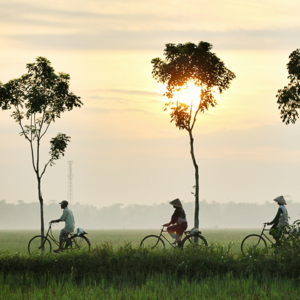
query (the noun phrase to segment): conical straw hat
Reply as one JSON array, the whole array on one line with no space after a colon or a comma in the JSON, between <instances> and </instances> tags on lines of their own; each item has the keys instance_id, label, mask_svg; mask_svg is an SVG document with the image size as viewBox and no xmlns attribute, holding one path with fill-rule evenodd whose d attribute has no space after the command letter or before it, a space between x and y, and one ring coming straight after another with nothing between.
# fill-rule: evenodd
<instances>
[{"instance_id":1,"label":"conical straw hat","mask_svg":"<svg viewBox=\"0 0 300 300\"><path fill-rule=\"evenodd\" d=\"M182 205L181 202L178 198L173 200L169 203L172 205L177 207L181 207L182 209Z\"/></svg>"},{"instance_id":2,"label":"conical straw hat","mask_svg":"<svg viewBox=\"0 0 300 300\"><path fill-rule=\"evenodd\" d=\"M274 201L278 202L278 203L283 205L287 205L287 204L283 196L280 196L276 198L275 197Z\"/></svg>"}]
</instances>

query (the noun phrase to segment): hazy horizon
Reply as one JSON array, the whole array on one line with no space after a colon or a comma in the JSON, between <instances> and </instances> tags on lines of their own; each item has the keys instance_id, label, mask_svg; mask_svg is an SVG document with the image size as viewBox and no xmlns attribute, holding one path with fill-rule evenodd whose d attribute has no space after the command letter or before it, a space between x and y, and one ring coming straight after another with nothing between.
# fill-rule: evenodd
<instances>
[{"instance_id":1,"label":"hazy horizon","mask_svg":"<svg viewBox=\"0 0 300 300\"><path fill-rule=\"evenodd\" d=\"M159 230L162 224L169 222L175 209L168 203L157 204L153 205L114 203L104 207L98 208L92 205L76 203L69 205L75 218L75 227L82 227L86 229L154 229ZM199 229L209 228L213 229L224 228L261 228L264 222L271 222L274 218L278 209L277 203L273 202L266 202L262 204L244 203L237 203L231 202L227 203L200 201ZM39 207L39 202L25 203L19 200L18 204L9 204L2 200L0 203L0 230L11 229L34 229L39 230L40 226ZM59 218L62 213L60 206L54 199L51 203L44 203L44 212L45 228L47 228L49 221ZM287 200L287 207L290 224L300 219L300 203ZM183 206L185 211L189 229L194 227L194 202L183 202ZM63 228L64 224L60 223L53 229L59 229Z\"/></svg>"}]
</instances>

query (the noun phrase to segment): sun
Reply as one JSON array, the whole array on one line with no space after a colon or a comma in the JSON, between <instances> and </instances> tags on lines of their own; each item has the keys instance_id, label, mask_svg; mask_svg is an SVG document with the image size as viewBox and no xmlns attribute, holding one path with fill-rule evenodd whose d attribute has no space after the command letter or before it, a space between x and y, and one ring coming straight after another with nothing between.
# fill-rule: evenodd
<instances>
[{"instance_id":1,"label":"sun","mask_svg":"<svg viewBox=\"0 0 300 300\"><path fill-rule=\"evenodd\" d=\"M190 106L192 105L194 110L195 109L198 107L200 100L200 88L195 85L194 83L191 82L187 83L185 87L181 89L182 90L176 93L175 94L174 101L176 98L176 101L183 103L184 103Z\"/></svg>"}]
</instances>

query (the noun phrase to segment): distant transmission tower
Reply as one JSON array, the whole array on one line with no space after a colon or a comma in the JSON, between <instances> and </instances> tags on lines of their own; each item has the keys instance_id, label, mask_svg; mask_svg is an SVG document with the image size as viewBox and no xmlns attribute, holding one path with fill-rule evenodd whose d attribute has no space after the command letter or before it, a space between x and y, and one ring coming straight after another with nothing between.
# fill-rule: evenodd
<instances>
[{"instance_id":1,"label":"distant transmission tower","mask_svg":"<svg viewBox=\"0 0 300 300\"><path fill-rule=\"evenodd\" d=\"M72 203L73 198L73 194L72 177L73 177L72 172L72 167L73 161L68 161L69 168L67 169L69 169L68 182L68 202L71 203Z\"/></svg>"}]
</instances>

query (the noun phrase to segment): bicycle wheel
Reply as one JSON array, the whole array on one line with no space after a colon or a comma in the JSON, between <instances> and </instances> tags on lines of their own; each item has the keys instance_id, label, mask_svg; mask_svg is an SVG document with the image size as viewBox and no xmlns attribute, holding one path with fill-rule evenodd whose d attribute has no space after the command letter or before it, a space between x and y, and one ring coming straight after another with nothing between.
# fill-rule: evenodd
<instances>
[{"instance_id":1,"label":"bicycle wheel","mask_svg":"<svg viewBox=\"0 0 300 300\"><path fill-rule=\"evenodd\" d=\"M247 236L242 242L241 246L241 250L244 254L245 253L249 250L251 250L251 248L260 249L267 247L267 244L263 237L260 237L262 236L255 234L254 234Z\"/></svg>"},{"instance_id":2,"label":"bicycle wheel","mask_svg":"<svg viewBox=\"0 0 300 300\"><path fill-rule=\"evenodd\" d=\"M150 236L146 236L142 241L141 240L140 247L154 249L154 248L159 249L163 249L165 246L164 242L159 236L153 235L148 235Z\"/></svg>"},{"instance_id":3,"label":"bicycle wheel","mask_svg":"<svg viewBox=\"0 0 300 300\"><path fill-rule=\"evenodd\" d=\"M46 237L39 235L34 237L29 241L28 245L28 249L29 255L43 254L47 254L51 253L51 251L52 247L50 242Z\"/></svg>"},{"instance_id":4,"label":"bicycle wheel","mask_svg":"<svg viewBox=\"0 0 300 300\"><path fill-rule=\"evenodd\" d=\"M68 249L90 251L90 242L87 237L83 236L72 236L68 241L66 247Z\"/></svg>"},{"instance_id":5,"label":"bicycle wheel","mask_svg":"<svg viewBox=\"0 0 300 300\"><path fill-rule=\"evenodd\" d=\"M206 240L202 235L198 234L196 235L187 235L182 241L180 246L184 249L191 247L200 246L208 246L208 244ZM198 237L198 239L197 243L195 243L195 237Z\"/></svg>"}]
</instances>

